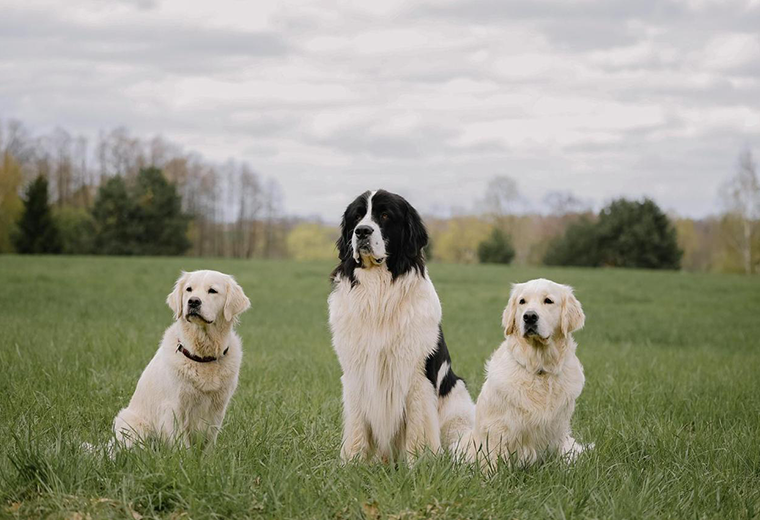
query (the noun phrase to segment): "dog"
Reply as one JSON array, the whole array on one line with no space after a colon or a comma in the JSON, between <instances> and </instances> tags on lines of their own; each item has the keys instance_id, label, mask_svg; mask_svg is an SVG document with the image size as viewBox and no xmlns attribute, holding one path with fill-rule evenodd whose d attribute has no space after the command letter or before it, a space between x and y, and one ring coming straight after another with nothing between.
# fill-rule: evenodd
<instances>
[{"instance_id":1,"label":"dog","mask_svg":"<svg viewBox=\"0 0 760 520\"><path fill-rule=\"evenodd\" d=\"M576 400L581 393L585 380L582 366L576 355L577 345L571 334L584 326L585 316L580 303L574 295L571 287L543 279L513 285L502 319L506 339L496 351L486 366L486 379L476 403L476 425L468 447L470 460L479 459L484 468L495 469L500 458L508 463L525 467L540 461L551 453L557 453L572 461L586 448L575 441L571 434L570 423Z\"/></svg>"},{"instance_id":2,"label":"dog","mask_svg":"<svg viewBox=\"0 0 760 520\"><path fill-rule=\"evenodd\" d=\"M438 296L427 272L423 250L428 242L428 235L420 215L403 197L383 190L365 192L350 203L343 215L340 236L337 242L340 263L332 273L333 288L328 300L330 325L334 349L342 369L343 409L343 433L341 457L344 462L358 459L387 461L416 456L426 449L436 453L443 447L458 452L460 439L474 427L474 405L463 380L454 373L441 325L442 310Z\"/></svg>"},{"instance_id":3,"label":"dog","mask_svg":"<svg viewBox=\"0 0 760 520\"><path fill-rule=\"evenodd\" d=\"M242 356L241 341L234 329L238 316L250 307L250 301L233 277L216 271L203 270L182 273L166 301L174 313L175 322L166 330L157 352L143 372L128 406L120 411L112 424L117 446L128 448L148 438L157 438L189 446L196 442L205 445L213 444L221 427L228 404L236 388Z\"/></svg>"}]
</instances>

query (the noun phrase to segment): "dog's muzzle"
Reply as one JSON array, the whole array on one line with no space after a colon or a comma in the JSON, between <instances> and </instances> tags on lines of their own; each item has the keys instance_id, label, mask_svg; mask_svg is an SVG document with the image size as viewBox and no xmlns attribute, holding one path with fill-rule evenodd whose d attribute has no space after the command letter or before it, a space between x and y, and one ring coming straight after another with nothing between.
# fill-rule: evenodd
<instances>
[{"instance_id":1,"label":"dog's muzzle","mask_svg":"<svg viewBox=\"0 0 760 520\"><path fill-rule=\"evenodd\" d=\"M185 318L187 321L191 321L191 318L197 318L207 324L213 323L213 320L209 320L204 317L197 309L192 308L186 313Z\"/></svg>"}]
</instances>

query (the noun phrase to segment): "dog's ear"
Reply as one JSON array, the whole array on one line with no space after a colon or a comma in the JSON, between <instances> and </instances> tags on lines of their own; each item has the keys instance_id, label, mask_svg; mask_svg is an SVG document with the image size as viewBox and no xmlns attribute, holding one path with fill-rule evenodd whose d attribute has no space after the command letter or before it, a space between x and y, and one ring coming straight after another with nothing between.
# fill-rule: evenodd
<instances>
[{"instance_id":1,"label":"dog's ear","mask_svg":"<svg viewBox=\"0 0 760 520\"><path fill-rule=\"evenodd\" d=\"M342 218L340 231L340 235L336 243L340 261L345 262L349 260L349 258L353 258L351 242L351 238L349 235L351 231L350 226L347 221L348 210L347 209Z\"/></svg>"},{"instance_id":2,"label":"dog's ear","mask_svg":"<svg viewBox=\"0 0 760 520\"><path fill-rule=\"evenodd\" d=\"M224 316L226 321L232 321L237 316L247 310L250 306L250 300L244 293L242 288L231 276L228 282L226 299L224 307Z\"/></svg>"},{"instance_id":3,"label":"dog's ear","mask_svg":"<svg viewBox=\"0 0 760 520\"><path fill-rule=\"evenodd\" d=\"M189 273L181 270L181 275L177 280L171 293L167 297L166 302L173 312L175 320L180 319L183 313L183 293L187 280L189 277Z\"/></svg>"},{"instance_id":4,"label":"dog's ear","mask_svg":"<svg viewBox=\"0 0 760 520\"><path fill-rule=\"evenodd\" d=\"M564 294L562 299L561 320L561 330L563 335L566 336L573 332L582 328L585 323L585 316L580 303L574 295L572 287L564 286Z\"/></svg>"},{"instance_id":5,"label":"dog's ear","mask_svg":"<svg viewBox=\"0 0 760 520\"><path fill-rule=\"evenodd\" d=\"M504 329L505 337L509 336L515 333L516 329L516 314L517 306L516 302L518 290L518 285L513 284L507 306L506 307L503 313L502 320L502 325Z\"/></svg>"},{"instance_id":6,"label":"dog's ear","mask_svg":"<svg viewBox=\"0 0 760 520\"><path fill-rule=\"evenodd\" d=\"M422 219L416 209L407 202L407 227L406 231L407 237L406 244L408 249L404 253L410 258L416 258L422 255L422 250L427 246L429 239L428 234Z\"/></svg>"}]
</instances>

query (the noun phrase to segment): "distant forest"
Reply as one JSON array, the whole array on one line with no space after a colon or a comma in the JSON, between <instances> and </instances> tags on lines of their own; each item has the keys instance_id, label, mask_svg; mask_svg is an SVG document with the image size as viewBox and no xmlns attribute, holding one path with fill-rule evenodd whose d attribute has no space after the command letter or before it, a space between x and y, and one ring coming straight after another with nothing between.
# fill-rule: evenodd
<instances>
[{"instance_id":1,"label":"distant forest","mask_svg":"<svg viewBox=\"0 0 760 520\"><path fill-rule=\"evenodd\" d=\"M181 254L206 257L334 259L337 229L317 221L308 221L285 215L282 189L276 179L263 176L247 163L231 159L218 165L161 137L142 140L123 128L100 133L94 143L59 128L45 135L33 135L21 122L0 120L0 252L89 254L156 255ZM760 268L760 185L755 161L750 150L740 152L735 171L728 171L718 194L723 212L697 221L666 214L651 200L613 200L597 213L572 192L548 192L538 212L525 207L517 177L495 176L473 209L448 218L426 218L432 240L426 252L431 260L465 263L503 263L681 269L696 271L757 273Z\"/></svg>"}]
</instances>

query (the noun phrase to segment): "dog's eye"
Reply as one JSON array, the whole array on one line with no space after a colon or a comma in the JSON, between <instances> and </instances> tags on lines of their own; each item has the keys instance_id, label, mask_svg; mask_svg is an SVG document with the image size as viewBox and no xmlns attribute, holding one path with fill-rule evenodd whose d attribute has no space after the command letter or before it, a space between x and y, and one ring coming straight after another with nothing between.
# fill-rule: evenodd
<instances>
[{"instance_id":1,"label":"dog's eye","mask_svg":"<svg viewBox=\"0 0 760 520\"><path fill-rule=\"evenodd\" d=\"M192 292L192 288L191 287L187 287L186 290L188 292Z\"/></svg>"},{"instance_id":2,"label":"dog's eye","mask_svg":"<svg viewBox=\"0 0 760 520\"><path fill-rule=\"evenodd\" d=\"M545 298L544 303L545 304L552 304L555 302L549 298Z\"/></svg>"},{"instance_id":3,"label":"dog's eye","mask_svg":"<svg viewBox=\"0 0 760 520\"><path fill-rule=\"evenodd\" d=\"M519 301L519 304L522 305L526 303L525 299L521 298Z\"/></svg>"},{"instance_id":4,"label":"dog's eye","mask_svg":"<svg viewBox=\"0 0 760 520\"><path fill-rule=\"evenodd\" d=\"M384 221L389 219L389 217L388 213L382 213L381 218Z\"/></svg>"},{"instance_id":5,"label":"dog's eye","mask_svg":"<svg viewBox=\"0 0 760 520\"><path fill-rule=\"evenodd\" d=\"M211 288L208 291L209 294L217 294L217 291L215 289Z\"/></svg>"}]
</instances>

